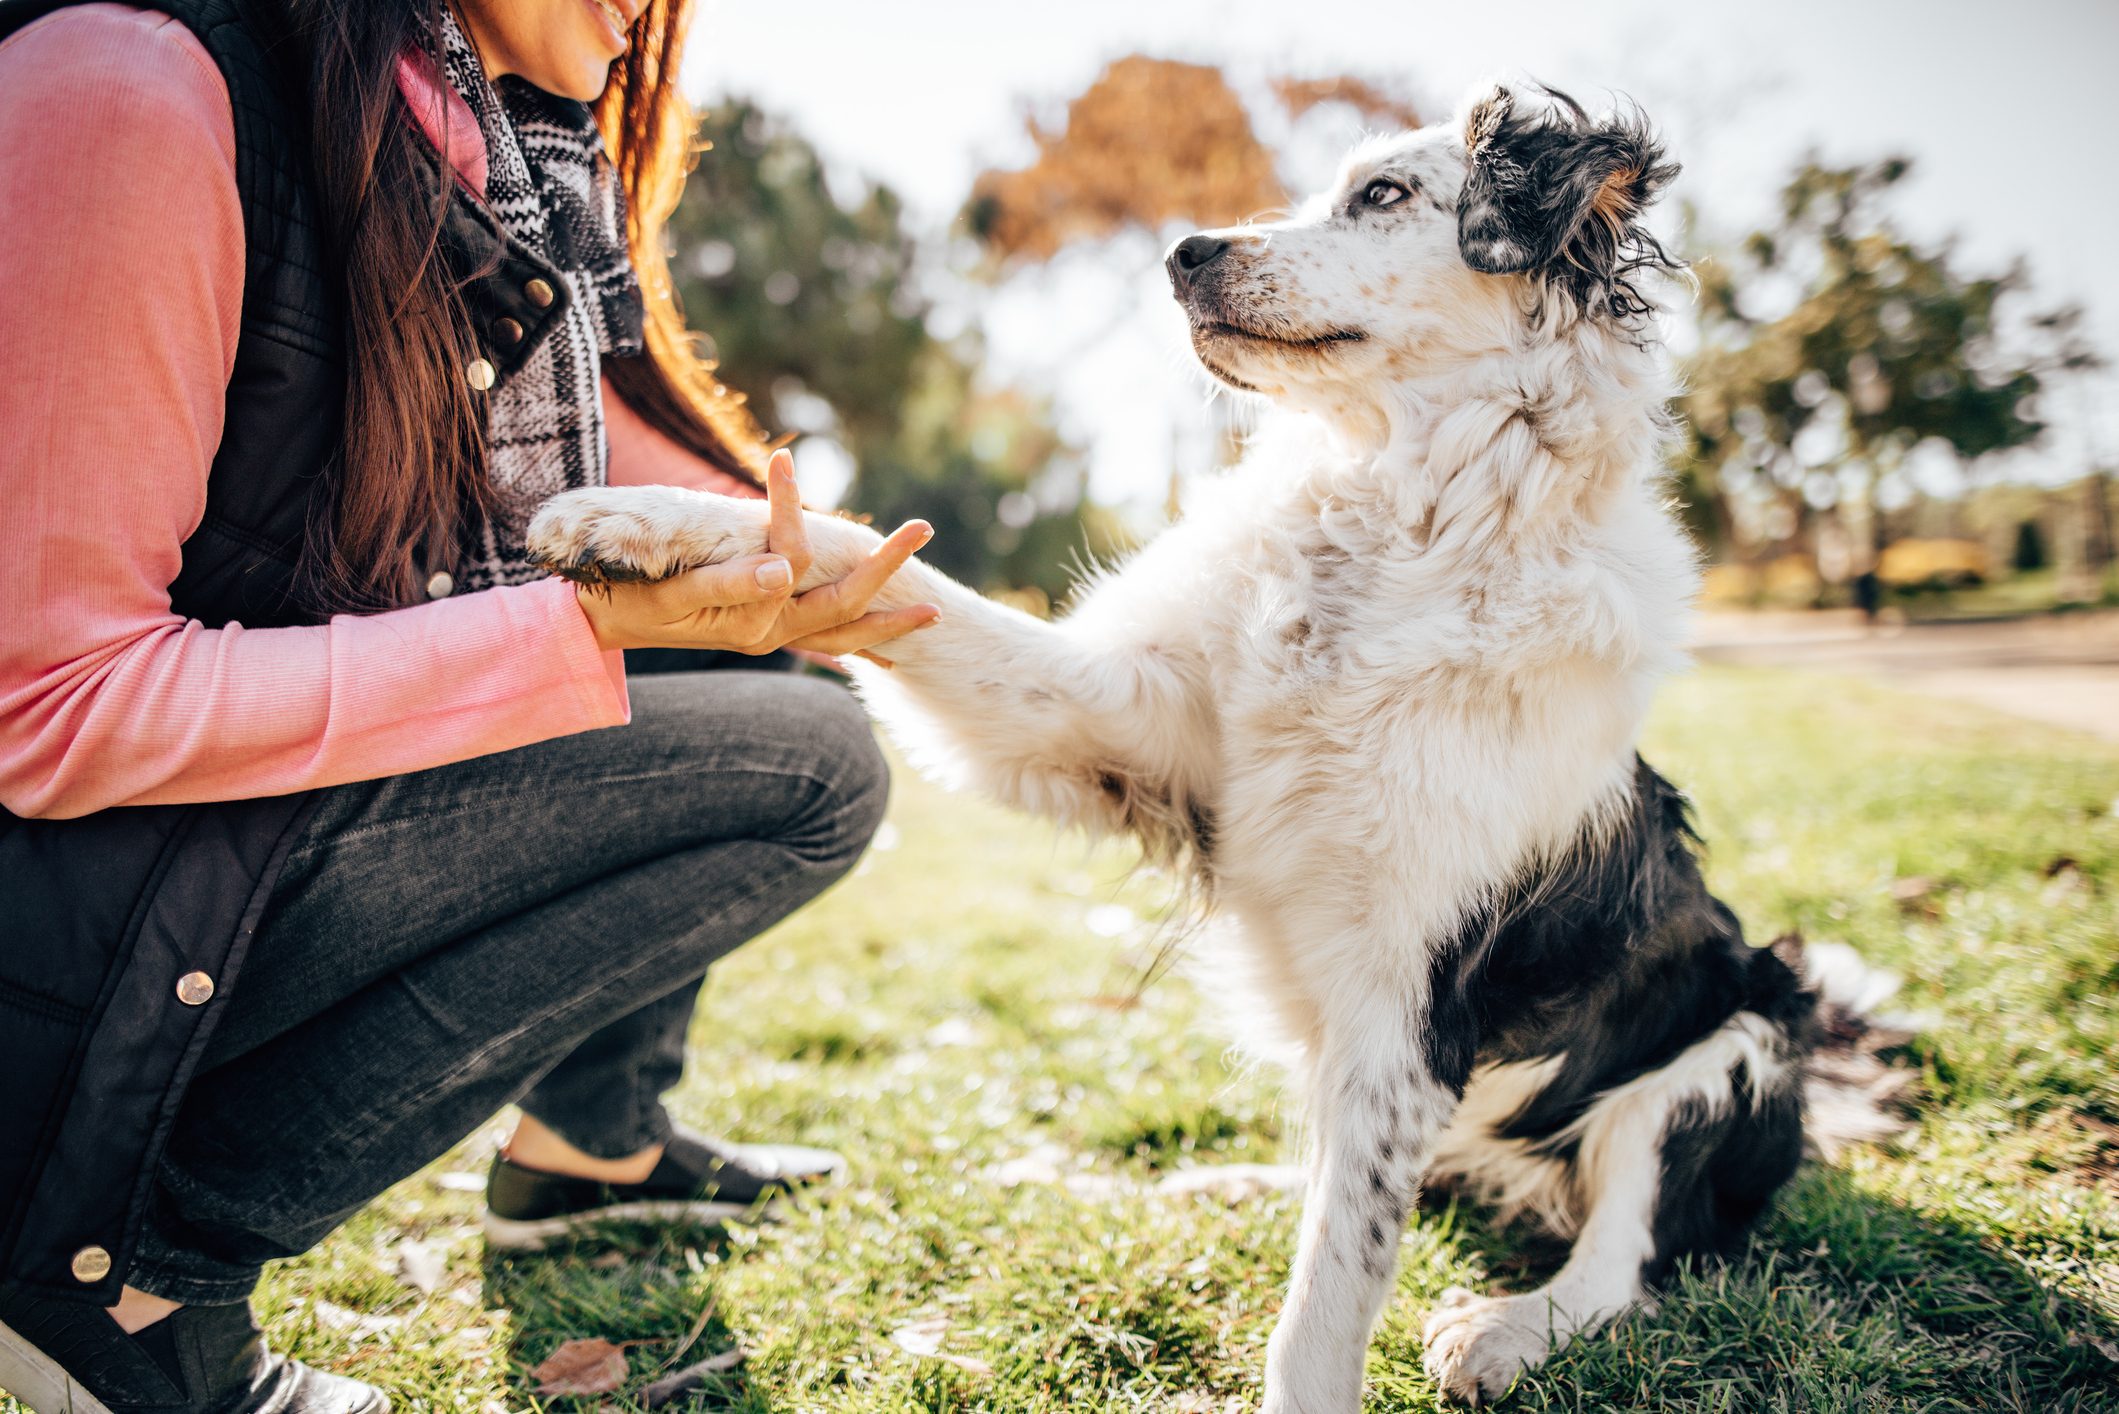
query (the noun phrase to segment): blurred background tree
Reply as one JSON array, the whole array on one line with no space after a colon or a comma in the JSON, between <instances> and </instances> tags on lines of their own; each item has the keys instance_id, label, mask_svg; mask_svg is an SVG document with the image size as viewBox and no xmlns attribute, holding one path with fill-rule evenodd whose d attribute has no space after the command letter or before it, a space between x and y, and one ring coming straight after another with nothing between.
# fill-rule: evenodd
<instances>
[{"instance_id":1,"label":"blurred background tree","mask_svg":"<svg viewBox=\"0 0 2119 1414\"><path fill-rule=\"evenodd\" d=\"M1070 562L1112 552L1123 537L1116 521L1087 502L1082 458L1054 430L1046 402L1018 391L982 387L975 338L939 338L931 327L932 303L918 288L922 253L891 190L828 168L800 134L748 102L735 98L704 113L700 135L707 147L669 226L673 273L688 322L705 336L724 380L744 394L769 431L800 438L804 463L839 460L852 477L840 503L888 525L917 514L936 525L936 538L923 558L974 586L1030 588L1052 597L1065 590Z\"/></svg>"},{"instance_id":2,"label":"blurred background tree","mask_svg":"<svg viewBox=\"0 0 2119 1414\"><path fill-rule=\"evenodd\" d=\"M2027 277L2020 264L2000 274L1966 273L1951 245L1924 246L1899 234L1885 209L1888 193L1910 170L1906 159L1890 158L1849 167L1802 164L1780 194L1778 220L1697 263L1699 348L1686 367L1688 390L1679 408L1689 438L1679 477L1696 528L1713 551L1753 559L1797 545L1815 554L1829 580L1870 569L1893 537L1892 512L1913 504L1917 471L1956 473L1995 453L2031 444L2047 429L2041 403L2056 377L2096 365L2077 331L2078 310L2025 310Z\"/></svg>"},{"instance_id":3,"label":"blurred background tree","mask_svg":"<svg viewBox=\"0 0 2119 1414\"><path fill-rule=\"evenodd\" d=\"M1232 224L1268 213L1290 199L1280 154L1261 140L1254 124L1254 111L1280 129L1281 151L1298 144L1303 119L1338 112L1385 130L1420 126L1413 102L1384 84L1351 75L1273 79L1247 100L1221 68L1133 54L1112 62L1065 109L1064 120L1054 127L1031 115L1025 123L1037 157L1024 167L990 169L977 178L963 215L971 233L1000 264L1047 261L1071 245L1104 240L1132 230L1158 234L1173 224L1201 227Z\"/></svg>"}]
</instances>

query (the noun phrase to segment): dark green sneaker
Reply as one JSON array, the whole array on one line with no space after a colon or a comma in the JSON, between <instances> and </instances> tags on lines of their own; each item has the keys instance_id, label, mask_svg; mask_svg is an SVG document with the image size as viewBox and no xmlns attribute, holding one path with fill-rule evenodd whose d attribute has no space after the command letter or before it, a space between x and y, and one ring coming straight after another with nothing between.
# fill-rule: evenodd
<instances>
[{"instance_id":1,"label":"dark green sneaker","mask_svg":"<svg viewBox=\"0 0 2119 1414\"><path fill-rule=\"evenodd\" d=\"M535 1250L609 1222L717 1224L758 1214L799 1191L841 1174L844 1158L828 1151L798 1146L735 1144L680 1130L673 1135L654 1171L640 1184L609 1184L530 1169L497 1154L489 1172L484 1228L489 1249Z\"/></svg>"},{"instance_id":2,"label":"dark green sneaker","mask_svg":"<svg viewBox=\"0 0 2119 1414\"><path fill-rule=\"evenodd\" d=\"M0 1388L39 1414L388 1414L390 1403L381 1391L360 1381L321 1372L268 1351L246 1303L183 1308L130 1336L100 1307L46 1297L13 1285L0 1285Z\"/></svg>"}]
</instances>

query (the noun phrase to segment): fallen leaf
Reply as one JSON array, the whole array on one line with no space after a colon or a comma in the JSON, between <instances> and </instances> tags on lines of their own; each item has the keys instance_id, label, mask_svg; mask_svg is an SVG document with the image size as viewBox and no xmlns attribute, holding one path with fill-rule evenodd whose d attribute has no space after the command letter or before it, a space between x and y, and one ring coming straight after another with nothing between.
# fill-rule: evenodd
<instances>
[{"instance_id":1,"label":"fallen leaf","mask_svg":"<svg viewBox=\"0 0 2119 1414\"><path fill-rule=\"evenodd\" d=\"M318 1323L330 1329L365 1339L393 1332L404 1324L404 1317L363 1313L326 1300L316 1300L312 1307Z\"/></svg>"},{"instance_id":2,"label":"fallen leaf","mask_svg":"<svg viewBox=\"0 0 2119 1414\"><path fill-rule=\"evenodd\" d=\"M601 1338L569 1339L529 1373L538 1382L537 1392L544 1395L586 1395L608 1393L621 1387L627 1379L628 1367L624 1350Z\"/></svg>"},{"instance_id":3,"label":"fallen leaf","mask_svg":"<svg viewBox=\"0 0 2119 1414\"><path fill-rule=\"evenodd\" d=\"M397 1249L398 1271L401 1280L424 1294L431 1295L439 1284L446 1268L445 1250L435 1244L408 1240L400 1243Z\"/></svg>"},{"instance_id":4,"label":"fallen leaf","mask_svg":"<svg viewBox=\"0 0 2119 1414\"><path fill-rule=\"evenodd\" d=\"M986 1181L1010 1188L1026 1185L1048 1185L1062 1182L1065 1171L1063 1166L1071 1163L1075 1157L1061 1145L1044 1143L1021 1155L994 1163L981 1170L979 1176Z\"/></svg>"},{"instance_id":5,"label":"fallen leaf","mask_svg":"<svg viewBox=\"0 0 2119 1414\"><path fill-rule=\"evenodd\" d=\"M1291 1192L1300 1190L1304 1182L1303 1170L1299 1166L1250 1163L1232 1163L1181 1169L1164 1176L1156 1185L1158 1192L1175 1195L1210 1195L1230 1203L1241 1202L1271 1192Z\"/></svg>"},{"instance_id":6,"label":"fallen leaf","mask_svg":"<svg viewBox=\"0 0 2119 1414\"><path fill-rule=\"evenodd\" d=\"M640 1401L646 1408L656 1408L696 1388L712 1376L734 1369L745 1360L745 1352L738 1346L676 1371L649 1384L640 1393Z\"/></svg>"},{"instance_id":7,"label":"fallen leaf","mask_svg":"<svg viewBox=\"0 0 2119 1414\"><path fill-rule=\"evenodd\" d=\"M938 1360L977 1375L988 1376L994 1372L989 1364L973 1357L943 1353L940 1347L950 1328L948 1318L944 1316L934 1316L900 1327L890 1337L902 1350L919 1357Z\"/></svg>"}]
</instances>

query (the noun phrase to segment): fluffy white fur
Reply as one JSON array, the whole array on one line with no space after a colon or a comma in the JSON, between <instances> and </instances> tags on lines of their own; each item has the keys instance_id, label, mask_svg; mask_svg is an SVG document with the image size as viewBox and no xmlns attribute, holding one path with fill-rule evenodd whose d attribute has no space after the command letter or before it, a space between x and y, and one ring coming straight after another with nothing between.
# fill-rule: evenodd
<instances>
[{"instance_id":1,"label":"fluffy white fur","mask_svg":"<svg viewBox=\"0 0 2119 1414\"><path fill-rule=\"evenodd\" d=\"M1635 739L1657 680L1679 663L1696 563L1659 487L1664 407L1673 383L1652 340L1588 317L1526 277L1475 274L1460 257L1455 200L1468 166L1463 131L1453 123L1362 145L1331 188L1286 222L1232 229L1220 308L1243 329L1195 319L1196 350L1211 372L1273 405L1241 466L1194 489L1179 523L1120 568L1097 578L1063 621L1043 622L987 600L915 562L894 578L880 604L940 603L941 623L887 646L895 671L855 666L866 702L914 761L931 774L1057 821L1138 837L1155 857L1196 870L1227 921L1266 1022L1298 1055L1314 1133L1300 1246L1265 1374L1265 1409L1349 1414L1359 1407L1367 1334L1390 1288L1389 1258L1375 1259L1363 1214L1386 1182L1400 1218L1438 1150L1584 1235L1581 1253L1549 1290L1522 1298L1454 1298L1429 1323L1429 1368L1453 1395L1495 1395L1552 1344L1635 1301L1659 1118L1686 1097L1712 1097L1712 1063L1603 1102L1583 1119L1594 1172L1642 1171L1585 1207L1526 1156L1469 1156L1475 1125L1446 1141L1457 1098L1429 1076L1422 1041L1431 953L1488 894L1529 862L1563 848L1630 786ZM673 489L574 491L550 504L532 528L532 547L555 565L599 558L657 575L763 548L763 505ZM850 520L812 516L813 583L841 577L878 539ZM1381 177L1410 189L1388 220L1349 218L1349 204ZM1483 1072L1464 1101L1473 1114L1504 1100L1507 1077ZM1732 1032L1700 1043L1725 1062L1746 1044Z\"/></svg>"}]
</instances>

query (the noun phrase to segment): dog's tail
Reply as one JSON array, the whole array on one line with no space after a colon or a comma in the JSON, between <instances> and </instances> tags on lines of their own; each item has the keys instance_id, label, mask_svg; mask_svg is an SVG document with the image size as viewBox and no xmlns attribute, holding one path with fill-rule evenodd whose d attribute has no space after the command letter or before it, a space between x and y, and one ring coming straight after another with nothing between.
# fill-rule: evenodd
<instances>
[{"instance_id":1,"label":"dog's tail","mask_svg":"<svg viewBox=\"0 0 2119 1414\"><path fill-rule=\"evenodd\" d=\"M1850 1144L1887 1142L1906 1128L1899 1101L1914 1075L1911 1069L1889 1063L1882 1054L1909 1041L1925 1024L1919 1018L1884 1010L1900 989L1898 976L1871 966L1849 945L1827 942L1807 943L1792 933L1776 942L1773 951L1792 967L1816 1000L1812 1045L1804 1059L1806 1151L1831 1162Z\"/></svg>"}]
</instances>

